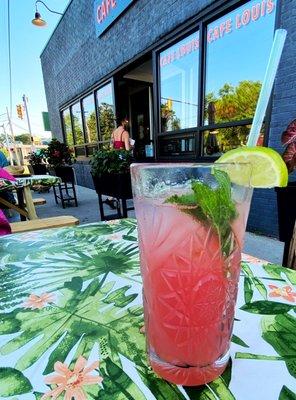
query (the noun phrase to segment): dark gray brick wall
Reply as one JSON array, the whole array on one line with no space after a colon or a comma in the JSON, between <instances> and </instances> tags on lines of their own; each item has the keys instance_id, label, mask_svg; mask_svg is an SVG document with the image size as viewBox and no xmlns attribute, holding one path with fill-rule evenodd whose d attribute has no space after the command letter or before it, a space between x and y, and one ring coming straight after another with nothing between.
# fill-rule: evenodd
<instances>
[{"instance_id":1,"label":"dark gray brick wall","mask_svg":"<svg viewBox=\"0 0 296 400\"><path fill-rule=\"evenodd\" d=\"M296 31L295 27L296 15L296 0L282 0L280 12L280 27L286 29L288 33L274 88L273 103L268 145L273 148L282 153L283 149L281 145L281 135L290 121L296 118ZM249 229L271 235L278 236L277 217L277 204L275 190L257 190L254 194L248 225Z\"/></svg>"},{"instance_id":2,"label":"dark gray brick wall","mask_svg":"<svg viewBox=\"0 0 296 400\"><path fill-rule=\"evenodd\" d=\"M93 0L73 0L42 54L41 59L50 120L53 134L58 138L62 138L61 124L58 110L61 105L71 99L115 69L149 47L165 34L181 23L187 20L199 12L206 6L216 1L214 0L163 0L159 1L149 0L137 0L101 38L97 38L95 32L93 5Z\"/></svg>"},{"instance_id":3,"label":"dark gray brick wall","mask_svg":"<svg viewBox=\"0 0 296 400\"><path fill-rule=\"evenodd\" d=\"M101 79L106 75L153 44L162 36L201 11L205 7L217 0L162 0L157 2L153 0L138 0L100 39L96 38L93 18L93 0L73 0L41 56L48 107L50 115L52 130L55 136L62 139L59 111L59 107ZM280 135L291 119L296 118L296 32L295 28L296 14L296 0L281 0L280 19L280 26L288 30L288 36L274 90L272 113L269 138L269 146L281 152ZM270 235L277 236L277 209L276 196L274 190L255 190L248 225L248 229ZM88 187L93 187L89 172L89 165L80 163L75 165L78 183Z\"/></svg>"}]
</instances>

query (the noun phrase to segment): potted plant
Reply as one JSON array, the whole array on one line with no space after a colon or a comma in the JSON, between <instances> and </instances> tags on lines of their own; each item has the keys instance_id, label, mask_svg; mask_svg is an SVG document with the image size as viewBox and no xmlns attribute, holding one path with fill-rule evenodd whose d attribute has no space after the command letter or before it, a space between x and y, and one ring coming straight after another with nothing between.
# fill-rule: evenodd
<instances>
[{"instance_id":1,"label":"potted plant","mask_svg":"<svg viewBox=\"0 0 296 400\"><path fill-rule=\"evenodd\" d=\"M27 157L26 157L35 175L45 175L47 172L47 167L45 163L45 154L43 149L39 150L37 150L29 153Z\"/></svg>"},{"instance_id":2,"label":"potted plant","mask_svg":"<svg viewBox=\"0 0 296 400\"><path fill-rule=\"evenodd\" d=\"M91 162L91 171L96 191L100 196L102 194L114 197L118 199L128 199L132 198L132 193L130 175L130 165L132 162L132 155L130 151L109 149L99 149L93 156Z\"/></svg>"},{"instance_id":3,"label":"potted plant","mask_svg":"<svg viewBox=\"0 0 296 400\"><path fill-rule=\"evenodd\" d=\"M73 150L65 144L54 138L49 144L47 149L45 151L45 156L50 168L54 174L60 177L63 181L67 181L69 176L73 176L73 169L71 166L75 160Z\"/></svg>"},{"instance_id":4,"label":"potted plant","mask_svg":"<svg viewBox=\"0 0 296 400\"><path fill-rule=\"evenodd\" d=\"M296 216L296 181L290 180L287 187L283 188L276 188L278 209L279 239L281 241L285 242L283 265L286 265L288 257L289 247L290 241L292 237ZM293 173L296 169L296 118L288 125L287 129L283 132L281 140L283 145L286 146L285 150L282 156L287 166L289 173Z\"/></svg>"}]
</instances>

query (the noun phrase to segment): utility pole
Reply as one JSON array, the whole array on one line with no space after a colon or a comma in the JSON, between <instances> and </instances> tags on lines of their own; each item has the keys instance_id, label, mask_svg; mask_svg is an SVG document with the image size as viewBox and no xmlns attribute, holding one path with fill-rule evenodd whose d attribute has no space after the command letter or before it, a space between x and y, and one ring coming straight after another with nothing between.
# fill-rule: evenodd
<instances>
[{"instance_id":1,"label":"utility pole","mask_svg":"<svg viewBox=\"0 0 296 400\"><path fill-rule=\"evenodd\" d=\"M26 115L28 124L28 128L30 136L31 145L34 146L33 138L32 134L30 121L29 116L27 103L27 99L25 95L23 95L23 102Z\"/></svg>"},{"instance_id":2,"label":"utility pole","mask_svg":"<svg viewBox=\"0 0 296 400\"><path fill-rule=\"evenodd\" d=\"M6 140L6 145L9 152L9 154L10 164L13 165L13 157L9 144L10 144L9 141L8 135L4 124L1 125L1 126L3 130Z\"/></svg>"},{"instance_id":3,"label":"utility pole","mask_svg":"<svg viewBox=\"0 0 296 400\"><path fill-rule=\"evenodd\" d=\"M9 124L10 130L11 135L14 146L15 144L15 139L12 125L11 120L8 109L8 107L6 107L7 116Z\"/></svg>"},{"instance_id":4,"label":"utility pole","mask_svg":"<svg viewBox=\"0 0 296 400\"><path fill-rule=\"evenodd\" d=\"M11 137L12 139L13 146L15 154L17 165L21 165L21 163L19 157L18 150L16 145L15 140L13 129L12 122L11 124L11 120L7 106L6 108L7 116L9 124ZM7 144L8 146L8 143Z\"/></svg>"}]
</instances>

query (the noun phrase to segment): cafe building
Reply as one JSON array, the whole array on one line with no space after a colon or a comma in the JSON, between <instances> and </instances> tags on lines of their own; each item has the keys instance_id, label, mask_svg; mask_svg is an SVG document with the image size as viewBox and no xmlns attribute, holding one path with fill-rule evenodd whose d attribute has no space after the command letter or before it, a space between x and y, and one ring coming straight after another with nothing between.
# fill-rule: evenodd
<instances>
[{"instance_id":1,"label":"cafe building","mask_svg":"<svg viewBox=\"0 0 296 400\"><path fill-rule=\"evenodd\" d=\"M280 136L290 121L296 117L296 2L292 0L253 0L247 1L227 0L159 0L72 0L41 54L41 60L52 132L58 138L74 148L77 161L75 167L78 184L92 188L89 161L94 151L108 145L117 119L128 117L130 135L135 141L134 156L140 162L176 162L180 161L213 162L224 152L246 143L252 122L273 39L274 30L279 27L287 29L288 35L279 71L258 144L272 147L281 152ZM277 236L277 211L276 196L274 190L255 190L249 221L249 229Z\"/></svg>"}]
</instances>

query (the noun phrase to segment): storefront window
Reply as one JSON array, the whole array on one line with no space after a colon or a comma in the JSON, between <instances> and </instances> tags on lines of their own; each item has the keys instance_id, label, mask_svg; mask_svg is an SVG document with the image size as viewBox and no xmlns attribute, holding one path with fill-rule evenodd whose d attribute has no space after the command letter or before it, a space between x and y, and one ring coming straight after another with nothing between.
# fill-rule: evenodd
<instances>
[{"instance_id":1,"label":"storefront window","mask_svg":"<svg viewBox=\"0 0 296 400\"><path fill-rule=\"evenodd\" d=\"M97 98L98 114L99 121L100 139L103 141L110 141L112 132L115 127L115 110L113 96L112 88L112 84L110 83L99 89L96 93Z\"/></svg>"},{"instance_id":2,"label":"storefront window","mask_svg":"<svg viewBox=\"0 0 296 400\"><path fill-rule=\"evenodd\" d=\"M205 125L235 120L249 119L253 118L260 90L272 44L276 10L276 0L262 1L252 0L232 12L213 22L207 26L206 73L206 85L204 119Z\"/></svg>"},{"instance_id":3,"label":"storefront window","mask_svg":"<svg viewBox=\"0 0 296 400\"><path fill-rule=\"evenodd\" d=\"M164 51L160 53L160 88L161 102L160 106L161 128L161 132L173 131L181 129L191 128L197 126L198 100L198 75L199 53L199 32L195 32Z\"/></svg>"},{"instance_id":4,"label":"storefront window","mask_svg":"<svg viewBox=\"0 0 296 400\"><path fill-rule=\"evenodd\" d=\"M97 135L96 117L95 106L94 98L93 93L82 100L85 128L86 138L86 142L89 143L95 142L98 140Z\"/></svg>"},{"instance_id":5,"label":"storefront window","mask_svg":"<svg viewBox=\"0 0 296 400\"><path fill-rule=\"evenodd\" d=\"M69 146L73 146L74 144L72 129L71 118L70 111L71 110L67 109L62 112L62 116L64 128L64 131L66 142L68 145Z\"/></svg>"},{"instance_id":6,"label":"storefront window","mask_svg":"<svg viewBox=\"0 0 296 400\"><path fill-rule=\"evenodd\" d=\"M72 111L73 127L75 140L75 144L78 145L84 144L83 126L82 121L82 116L81 111L80 102L78 102L72 106L71 111Z\"/></svg>"},{"instance_id":7,"label":"storefront window","mask_svg":"<svg viewBox=\"0 0 296 400\"><path fill-rule=\"evenodd\" d=\"M203 134L203 155L209 157L218 157L222 154L232 149L242 146L246 145L251 127L249 124L244 126L237 126L217 129L205 131ZM259 138L257 142L257 146L263 146L264 142L264 138L265 126L263 125Z\"/></svg>"}]
</instances>

